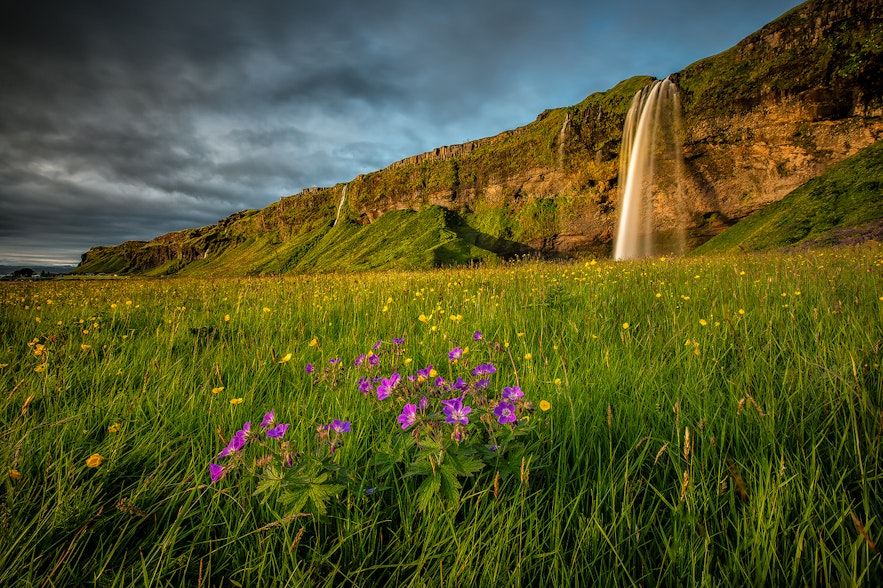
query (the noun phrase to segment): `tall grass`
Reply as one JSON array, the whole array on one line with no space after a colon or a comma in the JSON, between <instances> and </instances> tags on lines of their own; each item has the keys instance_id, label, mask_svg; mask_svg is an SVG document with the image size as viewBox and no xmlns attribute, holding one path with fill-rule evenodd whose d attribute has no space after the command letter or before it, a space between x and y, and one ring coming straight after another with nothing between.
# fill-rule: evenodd
<instances>
[{"instance_id":1,"label":"tall grass","mask_svg":"<svg viewBox=\"0 0 883 588\"><path fill-rule=\"evenodd\" d=\"M883 579L879 542L883 494L880 445L883 434L883 248L873 244L859 248L779 255L567 264L519 263L495 268L251 279L59 281L0 285L0 392L4 401L0 419L0 585L298 586L775 585L875 585ZM417 506L419 480L400 469L381 477L376 458L408 437L395 420L400 408L366 399L357 389L353 360L380 339L389 359L392 337L405 338L398 366L404 375L433 362L444 372L449 349L466 345L499 366L493 386L519 384L535 407L544 399L552 408L535 412L522 468L505 476L490 466L462 481L458 499ZM286 513L282 504L253 495L258 480L237 474L210 483L208 464L245 420L257 421L270 408L292 426L287 434L298 451L313 451L317 427L336 418L352 421L352 431L333 459L351 475L347 489L331 500L326 518ZM342 357L338 380L322 376L330 359ZM95 453L105 458L96 468L85 463Z\"/></svg>"}]
</instances>

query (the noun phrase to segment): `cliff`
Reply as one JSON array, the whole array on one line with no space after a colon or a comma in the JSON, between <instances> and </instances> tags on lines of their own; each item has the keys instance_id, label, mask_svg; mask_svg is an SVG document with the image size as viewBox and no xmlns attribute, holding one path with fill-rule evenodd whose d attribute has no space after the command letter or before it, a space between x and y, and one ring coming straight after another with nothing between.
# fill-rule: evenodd
<instances>
[{"instance_id":1,"label":"cliff","mask_svg":"<svg viewBox=\"0 0 883 588\"><path fill-rule=\"evenodd\" d=\"M84 254L78 272L113 271L120 273L238 274L382 267L413 267L483 260L523 253L549 255L609 255L617 213L617 177L620 142L624 120L634 94L653 78L634 77L605 92L591 95L577 105L542 112L533 123L501 134L416 155L342 185L307 190L257 211L245 211L211 226L166 235L139 245L128 243L112 248L95 248ZM813 0L794 9L724 52L697 62L672 75L680 90L684 120L685 193L689 212L689 245L696 246L876 141L883 135L883 8L879 0ZM663 193L658 223L662 232L676 223ZM412 232L398 231L379 221L392 213L399 222L408 222ZM395 241L401 254L392 257L378 253ZM343 241L372 255L338 251ZM340 222L334 223L345 190Z\"/></svg>"}]
</instances>

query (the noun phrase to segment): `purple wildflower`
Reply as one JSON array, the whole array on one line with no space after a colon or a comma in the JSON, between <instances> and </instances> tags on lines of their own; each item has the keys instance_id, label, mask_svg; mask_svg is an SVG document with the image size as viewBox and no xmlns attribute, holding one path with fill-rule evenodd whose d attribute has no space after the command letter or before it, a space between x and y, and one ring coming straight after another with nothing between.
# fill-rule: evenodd
<instances>
[{"instance_id":1,"label":"purple wildflower","mask_svg":"<svg viewBox=\"0 0 883 588\"><path fill-rule=\"evenodd\" d=\"M479 331L475 331L474 335L473 336L473 340L478 341L482 339L483 337L482 333Z\"/></svg>"},{"instance_id":2,"label":"purple wildflower","mask_svg":"<svg viewBox=\"0 0 883 588\"><path fill-rule=\"evenodd\" d=\"M335 358L328 360L328 363L332 365L337 365L341 362L341 358L340 357L336 357L338 358Z\"/></svg>"},{"instance_id":3,"label":"purple wildflower","mask_svg":"<svg viewBox=\"0 0 883 588\"><path fill-rule=\"evenodd\" d=\"M420 399L418 407L421 412L426 410L426 409L428 405L428 401L427 397L424 396Z\"/></svg>"},{"instance_id":4,"label":"purple wildflower","mask_svg":"<svg viewBox=\"0 0 883 588\"><path fill-rule=\"evenodd\" d=\"M399 382L401 378L399 373L395 372L388 378L383 378L377 389L377 398L382 401L389 397L393 390Z\"/></svg>"},{"instance_id":5,"label":"purple wildflower","mask_svg":"<svg viewBox=\"0 0 883 588\"><path fill-rule=\"evenodd\" d=\"M284 435L290 425L289 423L284 423L278 425L271 429L267 430L267 437L272 438L281 439Z\"/></svg>"},{"instance_id":6,"label":"purple wildflower","mask_svg":"<svg viewBox=\"0 0 883 588\"><path fill-rule=\"evenodd\" d=\"M240 451L247 441L249 436L251 423L247 422L242 429L237 431L233 436L226 447L223 449L217 457L222 458L227 457L238 451Z\"/></svg>"},{"instance_id":7,"label":"purple wildflower","mask_svg":"<svg viewBox=\"0 0 883 588\"><path fill-rule=\"evenodd\" d=\"M416 422L416 417L417 405L413 404L406 404L403 408L402 412L397 419L403 430L405 430Z\"/></svg>"},{"instance_id":8,"label":"purple wildflower","mask_svg":"<svg viewBox=\"0 0 883 588\"><path fill-rule=\"evenodd\" d=\"M433 382L435 387L444 387L446 383L446 382L443 377L439 376Z\"/></svg>"},{"instance_id":9,"label":"purple wildflower","mask_svg":"<svg viewBox=\"0 0 883 588\"><path fill-rule=\"evenodd\" d=\"M379 340L373 345L372 350L375 351L380 348L382 344L382 340Z\"/></svg>"},{"instance_id":10,"label":"purple wildflower","mask_svg":"<svg viewBox=\"0 0 883 588\"><path fill-rule=\"evenodd\" d=\"M462 378L458 377L456 381L453 383L452 387L457 390L464 392L469 388L469 384Z\"/></svg>"},{"instance_id":11,"label":"purple wildflower","mask_svg":"<svg viewBox=\"0 0 883 588\"><path fill-rule=\"evenodd\" d=\"M371 354L368 359L370 367L371 366L375 366L379 364L379 358L380 357L375 354Z\"/></svg>"},{"instance_id":12,"label":"purple wildflower","mask_svg":"<svg viewBox=\"0 0 883 588\"><path fill-rule=\"evenodd\" d=\"M212 483L218 481L222 477L225 468L222 466L214 463L210 463L209 467L210 471L210 475Z\"/></svg>"},{"instance_id":13,"label":"purple wildflower","mask_svg":"<svg viewBox=\"0 0 883 588\"><path fill-rule=\"evenodd\" d=\"M358 367L362 364L366 357L366 355L364 354L360 354L357 358L354 363L354 366Z\"/></svg>"},{"instance_id":14,"label":"purple wildflower","mask_svg":"<svg viewBox=\"0 0 883 588\"><path fill-rule=\"evenodd\" d=\"M462 357L463 352L462 348L456 347L450 351L449 350L448 358L449 356L449 361L453 361L458 359Z\"/></svg>"},{"instance_id":15,"label":"purple wildflower","mask_svg":"<svg viewBox=\"0 0 883 588\"><path fill-rule=\"evenodd\" d=\"M523 396L523 393L518 385L511 387L504 387L502 397L503 395L503 399L513 403Z\"/></svg>"},{"instance_id":16,"label":"purple wildflower","mask_svg":"<svg viewBox=\"0 0 883 588\"><path fill-rule=\"evenodd\" d=\"M275 413L272 408L269 412L264 415L263 419L260 424L261 428L273 427L275 423Z\"/></svg>"},{"instance_id":17,"label":"purple wildflower","mask_svg":"<svg viewBox=\"0 0 883 588\"><path fill-rule=\"evenodd\" d=\"M476 381L474 385L476 389L482 389L486 388L490 386L490 380L486 378L483 378Z\"/></svg>"},{"instance_id":18,"label":"purple wildflower","mask_svg":"<svg viewBox=\"0 0 883 588\"><path fill-rule=\"evenodd\" d=\"M416 375L424 380L429 378L434 367L433 365L428 365L427 367L417 371Z\"/></svg>"},{"instance_id":19,"label":"purple wildflower","mask_svg":"<svg viewBox=\"0 0 883 588\"><path fill-rule=\"evenodd\" d=\"M403 344L404 342L404 338L393 338L392 340L395 345L399 346Z\"/></svg>"},{"instance_id":20,"label":"purple wildflower","mask_svg":"<svg viewBox=\"0 0 883 588\"><path fill-rule=\"evenodd\" d=\"M494 374L497 370L493 364L489 363L486 363L477 365L471 372L473 376L488 376Z\"/></svg>"},{"instance_id":21,"label":"purple wildflower","mask_svg":"<svg viewBox=\"0 0 883 588\"><path fill-rule=\"evenodd\" d=\"M305 370L308 375L314 371L314 367L311 363L307 363L305 367Z\"/></svg>"},{"instance_id":22,"label":"purple wildflower","mask_svg":"<svg viewBox=\"0 0 883 588\"><path fill-rule=\"evenodd\" d=\"M515 408L514 404L508 403L504 400L501 400L498 405L494 409L494 413L498 418L499 423L501 424L514 423L517 419L515 412Z\"/></svg>"},{"instance_id":23,"label":"purple wildflower","mask_svg":"<svg viewBox=\"0 0 883 588\"><path fill-rule=\"evenodd\" d=\"M351 431L351 423L348 421L340 421L339 419L335 419L330 423L324 426L326 430L331 430L339 434Z\"/></svg>"},{"instance_id":24,"label":"purple wildflower","mask_svg":"<svg viewBox=\"0 0 883 588\"><path fill-rule=\"evenodd\" d=\"M443 400L442 403L444 405L443 412L446 417L446 423L453 424L451 423L468 424L469 420L467 416L471 411L471 407L462 405L463 397L460 397L448 400Z\"/></svg>"},{"instance_id":25,"label":"purple wildflower","mask_svg":"<svg viewBox=\"0 0 883 588\"><path fill-rule=\"evenodd\" d=\"M359 391L366 395L373 393L373 387L371 381L365 377L361 377L358 382L358 387Z\"/></svg>"}]
</instances>

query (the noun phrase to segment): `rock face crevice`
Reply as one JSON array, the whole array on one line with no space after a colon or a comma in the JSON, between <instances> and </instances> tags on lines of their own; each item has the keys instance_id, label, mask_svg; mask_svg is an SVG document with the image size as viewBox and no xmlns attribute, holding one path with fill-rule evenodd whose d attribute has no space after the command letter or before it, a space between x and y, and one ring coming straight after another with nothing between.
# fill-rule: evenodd
<instances>
[{"instance_id":1,"label":"rock face crevice","mask_svg":"<svg viewBox=\"0 0 883 588\"><path fill-rule=\"evenodd\" d=\"M792 10L723 53L699 61L674 74L683 109L684 189L689 218L688 245L696 246L741 219L775 201L842 160L877 142L883 134L883 6L879 0L813 0ZM605 92L593 94L577 105L542 112L533 123L490 137L443 147L398 161L376 172L360 175L348 183L342 214L347 222L367 226L393 211L421 211L435 205L454 212L471 231L543 256L609 255L618 212L617 181L619 151L625 117L634 94L654 79L636 76ZM335 220L343 185L312 188L256 211L242 212L212 226L163 236L140 246L121 244L116 252L98 247L83 255L83 271L117 255L132 272L172 264L182 268L197 261L205 266L218 252L264 239L268 255L284 256L285 244L298 240L296 255L320 242ZM665 193L659 195L658 230L664 233L680 223L675 211L664 203L676 200Z\"/></svg>"}]
</instances>

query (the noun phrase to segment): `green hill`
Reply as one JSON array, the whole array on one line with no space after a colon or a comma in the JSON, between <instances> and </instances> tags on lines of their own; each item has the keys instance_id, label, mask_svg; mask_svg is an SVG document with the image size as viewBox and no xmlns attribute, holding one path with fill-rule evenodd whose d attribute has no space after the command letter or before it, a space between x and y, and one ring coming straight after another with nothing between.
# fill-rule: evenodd
<instances>
[{"instance_id":1,"label":"green hill","mask_svg":"<svg viewBox=\"0 0 883 588\"><path fill-rule=\"evenodd\" d=\"M851 243L870 238L883 240L883 140L849 158L775 202L738 223L694 250L695 254L715 253L737 251L757 251L793 247L821 246Z\"/></svg>"}]
</instances>

